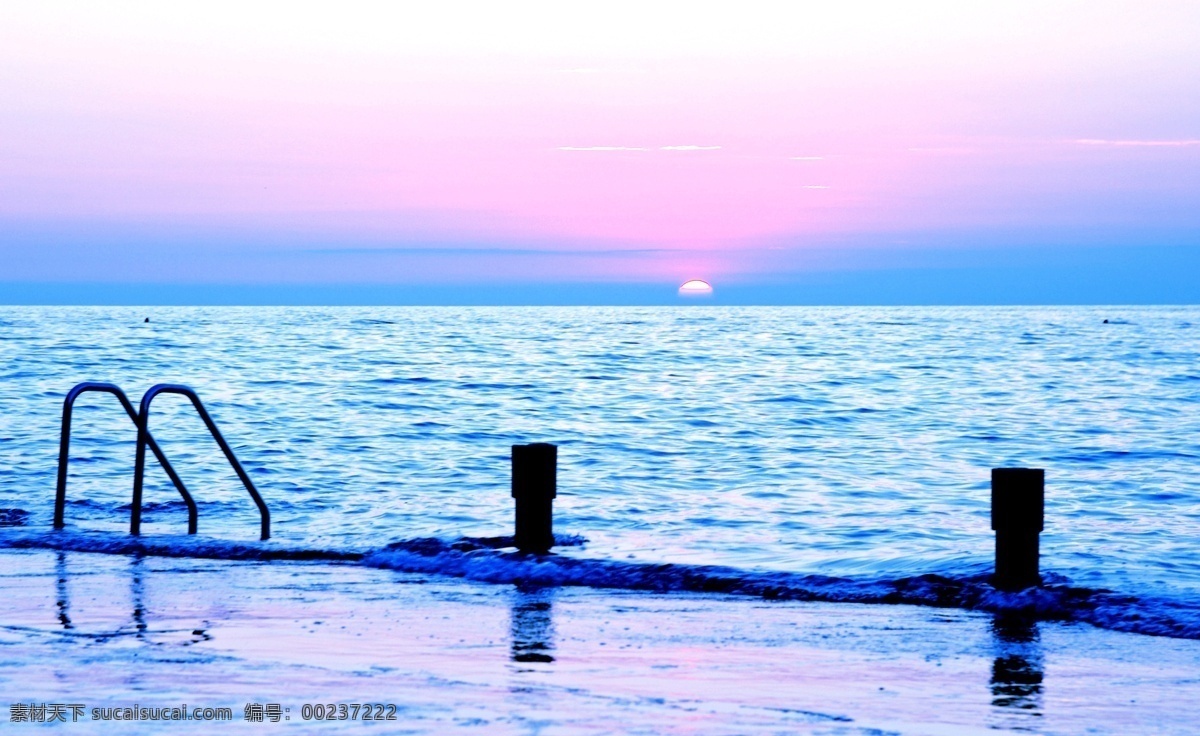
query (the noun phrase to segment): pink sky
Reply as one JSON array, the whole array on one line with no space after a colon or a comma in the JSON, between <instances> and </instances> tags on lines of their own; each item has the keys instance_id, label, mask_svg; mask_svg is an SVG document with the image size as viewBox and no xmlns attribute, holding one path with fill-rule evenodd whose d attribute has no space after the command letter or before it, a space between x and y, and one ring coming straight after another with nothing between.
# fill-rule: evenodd
<instances>
[{"instance_id":1,"label":"pink sky","mask_svg":"<svg viewBox=\"0 0 1200 736\"><path fill-rule=\"evenodd\" d=\"M505 248L565 250L581 257L542 262L533 275L544 279L674 279L771 274L780 250L802 263L804 248L851 240L884 245L931 232L982 233L999 227L1051 233L1102 228L1197 233L1200 182L1200 3L892 3L796 4L784 14L778 4L454 3L418 10L389 3L49 3L8 3L0 12L0 214L9 225L10 280L44 280L62 271L51 247L22 244L11 229L66 228L55 244L79 248L110 241L133 228L161 233L153 246L168 253L182 242L224 253L281 253L307 249L427 248L421 275L348 260L332 270L319 259L276 263L285 279L522 278L529 265L499 255ZM475 268L437 258L441 246L498 249ZM145 279L191 277L166 265L137 272Z\"/></svg>"}]
</instances>

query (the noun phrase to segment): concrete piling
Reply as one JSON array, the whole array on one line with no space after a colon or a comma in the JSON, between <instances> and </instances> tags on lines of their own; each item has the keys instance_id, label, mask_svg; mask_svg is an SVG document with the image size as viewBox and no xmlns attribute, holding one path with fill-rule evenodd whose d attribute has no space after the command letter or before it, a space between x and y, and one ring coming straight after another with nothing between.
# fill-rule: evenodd
<instances>
[{"instance_id":1,"label":"concrete piling","mask_svg":"<svg viewBox=\"0 0 1200 736\"><path fill-rule=\"evenodd\" d=\"M546 553L553 545L552 505L556 490L557 445L545 443L512 445L512 496L515 500L515 546L523 552Z\"/></svg>"},{"instance_id":2,"label":"concrete piling","mask_svg":"<svg viewBox=\"0 0 1200 736\"><path fill-rule=\"evenodd\" d=\"M992 582L996 589L1013 592L1040 585L1039 558L1039 535L1044 525L1044 470L1025 468L992 468L991 526L996 533L995 571Z\"/></svg>"}]
</instances>

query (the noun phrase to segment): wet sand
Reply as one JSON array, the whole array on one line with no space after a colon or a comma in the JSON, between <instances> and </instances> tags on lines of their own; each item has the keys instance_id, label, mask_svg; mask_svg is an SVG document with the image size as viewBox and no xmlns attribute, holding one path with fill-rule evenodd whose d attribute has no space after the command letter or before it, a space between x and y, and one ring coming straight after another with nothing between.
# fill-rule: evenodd
<instances>
[{"instance_id":1,"label":"wet sand","mask_svg":"<svg viewBox=\"0 0 1200 736\"><path fill-rule=\"evenodd\" d=\"M525 589L331 563L229 562L33 550L0 552L5 604L0 609L0 720L9 720L12 703L81 703L88 709L71 733L117 733L131 725L88 720L91 707L230 707L234 723L140 722L137 732L202 733L272 729L298 733L365 727L360 723L319 723L303 719L304 704L395 703L396 721L371 725L377 732L527 734L671 733L952 734L1027 732L1056 734L1195 733L1195 703L1200 701L1200 642L1098 630L1088 625L1001 619L985 613L903 606L778 602L702 594L661 594L577 588ZM281 705L279 724L244 722L247 703ZM42 729L44 725L4 724L7 730Z\"/></svg>"}]
</instances>

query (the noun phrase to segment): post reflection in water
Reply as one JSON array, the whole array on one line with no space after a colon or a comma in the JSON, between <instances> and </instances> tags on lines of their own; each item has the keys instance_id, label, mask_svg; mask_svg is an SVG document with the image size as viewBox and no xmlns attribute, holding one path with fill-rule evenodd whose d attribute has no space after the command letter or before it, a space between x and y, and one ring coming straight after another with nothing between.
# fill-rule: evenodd
<instances>
[{"instance_id":1,"label":"post reflection in water","mask_svg":"<svg viewBox=\"0 0 1200 736\"><path fill-rule=\"evenodd\" d=\"M554 662L554 630L552 618L552 606L553 588L526 588L518 586L513 592L510 627L511 633L511 661L523 663L547 663Z\"/></svg>"},{"instance_id":2,"label":"post reflection in water","mask_svg":"<svg viewBox=\"0 0 1200 736\"><path fill-rule=\"evenodd\" d=\"M135 554L131 559L131 598L133 609L132 616L136 631L135 638L144 639L147 628L145 617L143 576L144 572L144 561L141 555Z\"/></svg>"},{"instance_id":3,"label":"post reflection in water","mask_svg":"<svg viewBox=\"0 0 1200 736\"><path fill-rule=\"evenodd\" d=\"M995 654L990 683L992 695L992 705L1005 715L1042 717L1043 713L1043 693L1044 659L1037 622L1030 619L1009 615L997 615L993 621L993 642Z\"/></svg>"},{"instance_id":4,"label":"post reflection in water","mask_svg":"<svg viewBox=\"0 0 1200 736\"><path fill-rule=\"evenodd\" d=\"M63 629L69 630L74 628L69 615L69 596L67 588L67 577L66 556L64 552L58 551L56 561L56 605L58 612L57 617Z\"/></svg>"}]
</instances>

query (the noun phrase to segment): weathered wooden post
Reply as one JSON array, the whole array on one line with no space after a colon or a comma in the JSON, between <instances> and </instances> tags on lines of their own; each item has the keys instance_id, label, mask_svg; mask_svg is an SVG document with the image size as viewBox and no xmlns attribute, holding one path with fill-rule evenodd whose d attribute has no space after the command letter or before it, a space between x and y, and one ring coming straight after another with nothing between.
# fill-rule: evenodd
<instances>
[{"instance_id":1,"label":"weathered wooden post","mask_svg":"<svg viewBox=\"0 0 1200 736\"><path fill-rule=\"evenodd\" d=\"M993 586L1000 590L1014 592L1042 584L1039 569L1039 535L1044 525L1044 470L1025 468L992 468L991 522L996 534L995 572L992 580Z\"/></svg>"},{"instance_id":2,"label":"weathered wooden post","mask_svg":"<svg viewBox=\"0 0 1200 736\"><path fill-rule=\"evenodd\" d=\"M545 443L512 446L512 495L515 500L515 547L524 552L545 553L553 546L552 504L556 494L557 445Z\"/></svg>"}]
</instances>

